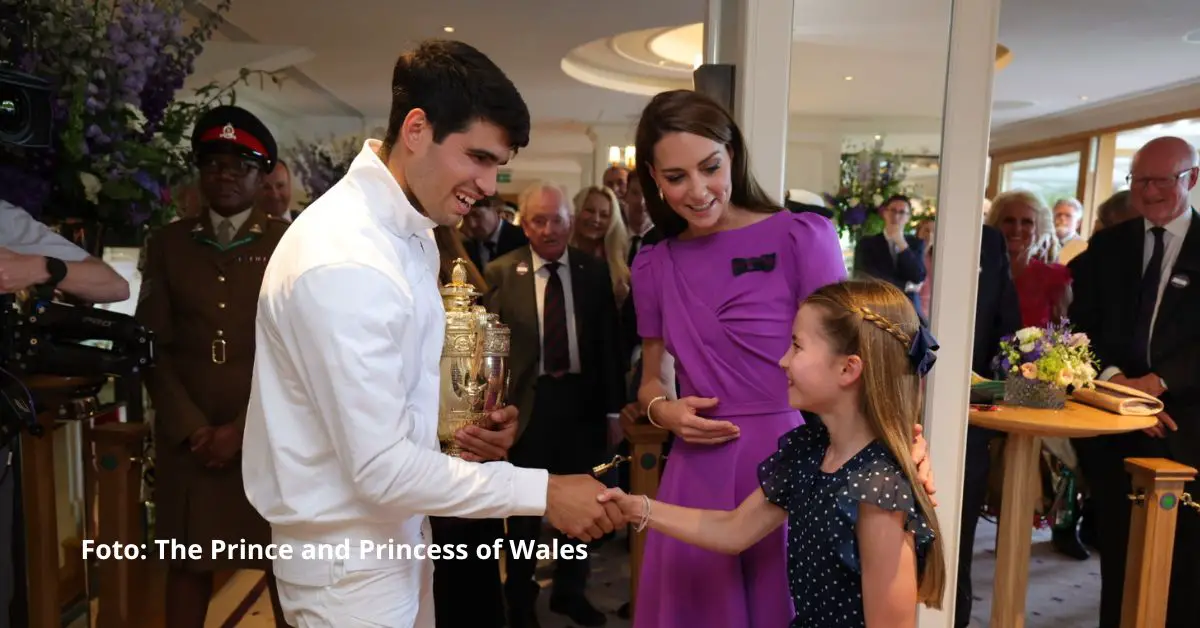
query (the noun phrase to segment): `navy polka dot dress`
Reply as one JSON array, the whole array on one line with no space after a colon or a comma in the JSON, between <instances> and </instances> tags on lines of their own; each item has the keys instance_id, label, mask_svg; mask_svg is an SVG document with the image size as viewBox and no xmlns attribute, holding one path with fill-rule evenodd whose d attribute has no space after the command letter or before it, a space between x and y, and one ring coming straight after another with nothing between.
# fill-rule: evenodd
<instances>
[{"instance_id":1,"label":"navy polka dot dress","mask_svg":"<svg viewBox=\"0 0 1200 628\"><path fill-rule=\"evenodd\" d=\"M874 441L834 473L824 473L820 467L829 442L828 432L818 420L810 419L808 423L780 437L779 450L759 466L759 482L768 500L786 510L788 514L788 577L796 613L792 628L848 628L865 626L862 596L861 571L855 529L860 501L885 509L908 513L906 528L914 534L919 568L934 536L919 511L909 483L895 460L880 441Z\"/></svg>"}]
</instances>

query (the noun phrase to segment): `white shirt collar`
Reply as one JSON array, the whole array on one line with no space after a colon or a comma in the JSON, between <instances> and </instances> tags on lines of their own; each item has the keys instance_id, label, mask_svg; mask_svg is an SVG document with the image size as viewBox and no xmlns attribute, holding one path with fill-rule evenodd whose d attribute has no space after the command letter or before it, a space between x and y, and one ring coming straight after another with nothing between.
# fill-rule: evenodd
<instances>
[{"instance_id":1,"label":"white shirt collar","mask_svg":"<svg viewBox=\"0 0 1200 628\"><path fill-rule=\"evenodd\" d=\"M1163 226L1165 230L1174 237L1185 238L1190 227L1193 209L1189 207L1182 214ZM1148 220L1144 219L1144 230L1148 233L1155 225Z\"/></svg>"},{"instance_id":2,"label":"white shirt collar","mask_svg":"<svg viewBox=\"0 0 1200 628\"><path fill-rule=\"evenodd\" d=\"M533 264L533 269L535 274L541 270L549 261L543 258L530 246ZM566 249L557 261L560 263L560 267L569 267L569 249Z\"/></svg>"},{"instance_id":3,"label":"white shirt collar","mask_svg":"<svg viewBox=\"0 0 1200 628\"><path fill-rule=\"evenodd\" d=\"M498 246L499 242L500 235L504 227L505 222L503 219L499 219L496 227L486 240Z\"/></svg>"},{"instance_id":4,"label":"white shirt collar","mask_svg":"<svg viewBox=\"0 0 1200 628\"><path fill-rule=\"evenodd\" d=\"M208 213L210 217L214 233L219 233L220 229L220 224L227 219L231 222L233 229L233 234L235 235L240 232L242 227L254 208L250 208L236 214L226 217L215 212L210 209Z\"/></svg>"},{"instance_id":5,"label":"white shirt collar","mask_svg":"<svg viewBox=\"0 0 1200 628\"><path fill-rule=\"evenodd\" d=\"M390 209L394 219L393 223L399 235L410 235L427 233L436 226L435 222L417 210L379 156L378 152L383 144L380 140L369 139L364 142L363 149L351 164L346 176L353 176L364 190L369 190L376 201L371 206Z\"/></svg>"}]
</instances>

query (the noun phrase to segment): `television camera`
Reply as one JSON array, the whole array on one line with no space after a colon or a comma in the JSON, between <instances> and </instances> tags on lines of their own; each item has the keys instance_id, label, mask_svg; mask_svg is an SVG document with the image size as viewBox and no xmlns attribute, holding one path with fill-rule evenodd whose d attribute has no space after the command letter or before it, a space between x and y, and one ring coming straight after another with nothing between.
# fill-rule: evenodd
<instances>
[{"instance_id":1,"label":"television camera","mask_svg":"<svg viewBox=\"0 0 1200 628\"><path fill-rule=\"evenodd\" d=\"M6 445L23 429L40 436L35 397L24 383L29 377L40 376L94 378L107 375L126 376L153 365L153 334L127 315L82 305L73 305L57 301L52 290L42 285L22 295L0 294L0 447ZM9 157L27 155L30 151L48 147L52 144L51 86L43 79L16 71L10 64L0 62L0 149L9 149ZM81 396L94 396L98 390L80 391Z\"/></svg>"},{"instance_id":2,"label":"television camera","mask_svg":"<svg viewBox=\"0 0 1200 628\"><path fill-rule=\"evenodd\" d=\"M128 376L154 364L154 339L152 333L130 316L101 309L55 302L43 294L22 299L14 295L4 295L6 303L0 321L0 367L10 380L0 388L0 444L10 441L22 427L38 437L41 431L36 419L35 401L20 378L34 376L89 377L110 375Z\"/></svg>"}]
</instances>

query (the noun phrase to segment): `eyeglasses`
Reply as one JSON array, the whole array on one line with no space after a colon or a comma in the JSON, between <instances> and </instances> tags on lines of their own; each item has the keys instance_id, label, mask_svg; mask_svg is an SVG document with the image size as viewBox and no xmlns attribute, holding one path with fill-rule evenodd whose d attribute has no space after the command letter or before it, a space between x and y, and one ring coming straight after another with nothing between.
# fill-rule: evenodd
<instances>
[{"instance_id":1,"label":"eyeglasses","mask_svg":"<svg viewBox=\"0 0 1200 628\"><path fill-rule=\"evenodd\" d=\"M1170 177L1141 177L1135 176L1131 173L1125 178L1126 182L1132 188L1143 188L1148 186L1152 186L1161 190L1169 189L1177 183L1179 179L1197 169L1194 167L1183 170Z\"/></svg>"},{"instance_id":2,"label":"eyeglasses","mask_svg":"<svg viewBox=\"0 0 1200 628\"><path fill-rule=\"evenodd\" d=\"M259 169L258 163L247 159L222 160L214 157L210 157L201 159L198 164L198 168L203 175L219 175L227 172L237 177L242 177L246 176L252 172Z\"/></svg>"}]
</instances>

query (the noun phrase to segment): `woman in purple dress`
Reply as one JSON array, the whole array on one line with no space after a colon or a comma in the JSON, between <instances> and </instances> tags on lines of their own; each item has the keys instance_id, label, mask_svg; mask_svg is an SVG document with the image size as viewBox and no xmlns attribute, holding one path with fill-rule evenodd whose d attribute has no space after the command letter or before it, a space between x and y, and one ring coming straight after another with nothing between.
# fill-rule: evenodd
<instances>
[{"instance_id":1,"label":"woman in purple dress","mask_svg":"<svg viewBox=\"0 0 1200 628\"><path fill-rule=\"evenodd\" d=\"M676 435L657 496L660 501L696 508L732 510L758 487L757 467L775 451L780 437L804 421L788 404L786 375L777 362L791 344L790 333L799 303L818 288L845 279L846 271L838 236L830 221L819 215L786 212L762 190L750 173L743 136L725 110L706 96L692 91L673 91L657 95L644 111L637 132L638 173L651 217L667 239L640 251L633 266L632 288L643 347L643 376L638 399L649 420ZM741 555L731 556L704 550L649 531L642 565L634 621L635 628L718 626L736 628L787 626L794 614L786 571L786 530L781 528ZM661 378L664 354L673 355L682 398L676 400Z\"/></svg>"}]
</instances>

